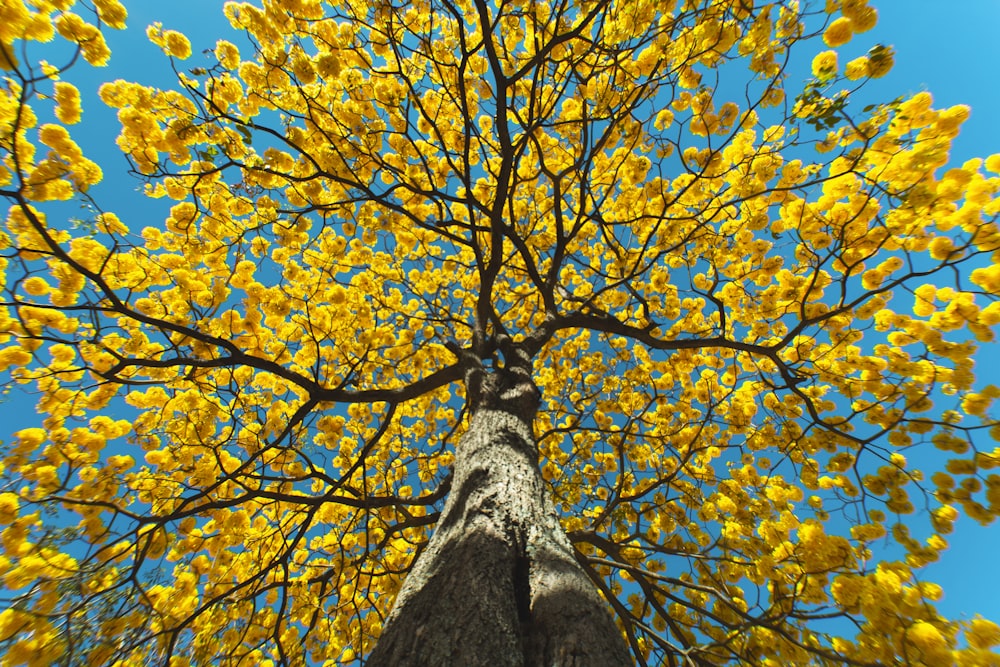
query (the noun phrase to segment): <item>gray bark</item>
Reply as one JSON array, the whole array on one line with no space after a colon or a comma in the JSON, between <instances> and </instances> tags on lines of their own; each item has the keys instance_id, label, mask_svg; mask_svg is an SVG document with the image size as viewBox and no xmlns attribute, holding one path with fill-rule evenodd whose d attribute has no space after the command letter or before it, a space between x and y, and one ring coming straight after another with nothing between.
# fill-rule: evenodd
<instances>
[{"instance_id":1,"label":"gray bark","mask_svg":"<svg viewBox=\"0 0 1000 667\"><path fill-rule=\"evenodd\" d=\"M365 664L369 667L500 667L623 667L633 664L624 641L598 591L575 560L573 548L562 528L539 471L537 450L531 426L537 406L537 390L525 372L500 371L490 374L481 371L466 379L474 410L469 429L457 446L453 484L435 533L404 583L376 647Z\"/></svg>"}]
</instances>

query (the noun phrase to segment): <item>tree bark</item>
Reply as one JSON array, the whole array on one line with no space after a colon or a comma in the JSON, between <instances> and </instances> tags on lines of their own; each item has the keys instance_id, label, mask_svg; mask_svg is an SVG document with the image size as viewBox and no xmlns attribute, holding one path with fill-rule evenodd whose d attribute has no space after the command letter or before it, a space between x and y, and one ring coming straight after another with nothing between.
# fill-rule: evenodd
<instances>
[{"instance_id":1,"label":"tree bark","mask_svg":"<svg viewBox=\"0 0 1000 667\"><path fill-rule=\"evenodd\" d=\"M531 426L538 405L537 390L526 373L481 371L466 380L474 410L469 429L457 446L453 484L434 535L406 579L375 648L366 663L369 667L504 666L531 667L623 667L634 664L602 597L576 561L572 546L562 528L539 471L537 450Z\"/></svg>"}]
</instances>

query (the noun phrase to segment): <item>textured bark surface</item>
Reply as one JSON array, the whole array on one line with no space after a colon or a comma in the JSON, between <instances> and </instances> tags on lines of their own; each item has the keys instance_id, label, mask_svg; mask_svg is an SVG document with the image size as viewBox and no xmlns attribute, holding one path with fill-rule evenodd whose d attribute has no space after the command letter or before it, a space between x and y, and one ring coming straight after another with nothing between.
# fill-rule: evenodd
<instances>
[{"instance_id":1,"label":"textured bark surface","mask_svg":"<svg viewBox=\"0 0 1000 667\"><path fill-rule=\"evenodd\" d=\"M378 643L366 664L372 667L444 666L613 667L634 664L601 596L578 564L542 481L531 424L537 405L537 391L525 374L481 373L467 380L475 409L469 429L457 447L453 485L435 533L404 583Z\"/></svg>"}]
</instances>

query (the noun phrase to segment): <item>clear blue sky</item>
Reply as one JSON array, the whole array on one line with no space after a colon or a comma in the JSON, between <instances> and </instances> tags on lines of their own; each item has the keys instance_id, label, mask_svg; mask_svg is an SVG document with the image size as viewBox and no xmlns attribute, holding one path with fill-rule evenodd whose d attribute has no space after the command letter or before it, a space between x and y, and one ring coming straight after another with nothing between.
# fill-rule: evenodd
<instances>
[{"instance_id":1,"label":"clear blue sky","mask_svg":"<svg viewBox=\"0 0 1000 667\"><path fill-rule=\"evenodd\" d=\"M932 93L936 106L970 104L973 113L955 144L952 161L959 164L972 157L983 157L1000 152L1000 76L997 72L996 30L1000 23L1000 0L956 0L948 4L935 0L871 0L881 13L878 28L856 37L841 59L842 63L877 43L893 45L897 53L894 71L877 83L881 100L925 90ZM190 35L195 55L183 65L194 68L203 62L199 51L212 47L227 27L219 0L173 0L167 4L134 0L125 3L129 9L129 31L109 35L114 55L109 69L97 71L83 83L86 133L74 132L87 153L103 165L107 180L96 192L99 201L135 225L156 224L157 214L150 214L151 203L135 192L136 184L124 175L125 160L114 152L115 118L90 96L100 81L123 78L156 85L172 85L167 62L145 38L143 27L153 21L161 21L166 28L178 28ZM1000 524L984 528L965 518L949 538L952 547L942 560L926 570L927 577L941 584L947 594L939 608L949 618L970 618L975 612L1000 621L1000 569L992 565L1000 548ZM34 423L20 396L0 406L6 426L0 430L0 440L7 440L11 430ZM981 352L977 364L979 378L987 379L990 369L1000 362L1000 345L993 345Z\"/></svg>"}]
</instances>

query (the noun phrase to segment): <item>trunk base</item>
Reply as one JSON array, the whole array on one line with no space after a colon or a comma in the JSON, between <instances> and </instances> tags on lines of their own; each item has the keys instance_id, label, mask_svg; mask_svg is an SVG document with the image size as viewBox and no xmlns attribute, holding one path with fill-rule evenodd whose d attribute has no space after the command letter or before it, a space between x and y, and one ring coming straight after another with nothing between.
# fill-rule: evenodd
<instances>
[{"instance_id":1,"label":"trunk base","mask_svg":"<svg viewBox=\"0 0 1000 667\"><path fill-rule=\"evenodd\" d=\"M533 435L523 413L481 405L457 448L454 484L432 539L406 579L377 644L366 664L370 667L629 667L633 664L628 649L601 596L578 563L541 478Z\"/></svg>"}]
</instances>

